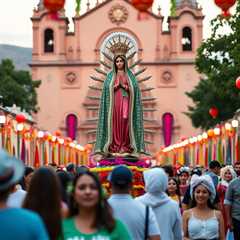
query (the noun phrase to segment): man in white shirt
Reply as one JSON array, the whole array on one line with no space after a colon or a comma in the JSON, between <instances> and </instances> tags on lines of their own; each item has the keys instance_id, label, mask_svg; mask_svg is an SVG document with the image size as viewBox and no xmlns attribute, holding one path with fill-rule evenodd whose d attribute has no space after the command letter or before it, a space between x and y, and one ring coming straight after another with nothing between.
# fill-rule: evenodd
<instances>
[{"instance_id":1,"label":"man in white shirt","mask_svg":"<svg viewBox=\"0 0 240 240\"><path fill-rule=\"evenodd\" d=\"M112 185L112 195L108 201L113 209L114 217L120 220L124 223L127 228L132 240L145 240L146 218L146 208L143 204L138 201L134 200L130 194L132 186L132 171L125 166L119 166L114 168L110 176L110 181ZM160 240L160 231L154 214L151 208L149 208L148 229L148 240Z\"/></svg>"}]
</instances>

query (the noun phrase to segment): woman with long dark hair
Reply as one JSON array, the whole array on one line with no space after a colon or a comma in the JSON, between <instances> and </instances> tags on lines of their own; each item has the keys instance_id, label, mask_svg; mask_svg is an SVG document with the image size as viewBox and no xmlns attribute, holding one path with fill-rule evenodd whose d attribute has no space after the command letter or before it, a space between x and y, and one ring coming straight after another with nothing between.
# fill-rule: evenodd
<instances>
[{"instance_id":1,"label":"woman with long dark hair","mask_svg":"<svg viewBox=\"0 0 240 240\"><path fill-rule=\"evenodd\" d=\"M59 171L57 171L57 175L60 182L61 188L61 207L62 217L65 218L69 215L69 197L67 192L68 190L68 188L72 181L72 177L68 172L61 170Z\"/></svg>"},{"instance_id":2,"label":"woman with long dark hair","mask_svg":"<svg viewBox=\"0 0 240 240\"><path fill-rule=\"evenodd\" d=\"M55 240L60 238L62 233L61 222L61 193L59 180L56 174L52 169L46 167L42 167L35 171L32 177L27 195L23 204L23 208L29 209L38 213L42 218L47 230L51 240Z\"/></svg>"},{"instance_id":3,"label":"woman with long dark hair","mask_svg":"<svg viewBox=\"0 0 240 240\"><path fill-rule=\"evenodd\" d=\"M166 192L170 198L177 202L179 205L180 209L182 209L181 202L181 195L180 190L179 183L177 179L173 177L169 177L171 178L168 178L168 187L166 191Z\"/></svg>"},{"instance_id":4,"label":"woman with long dark hair","mask_svg":"<svg viewBox=\"0 0 240 240\"><path fill-rule=\"evenodd\" d=\"M112 211L104 196L102 191L101 184L97 176L93 173L88 171L78 174L74 179L72 192L70 198L70 218L63 220L63 233L64 239L83 239L87 240L94 239L111 239L118 240L122 239L126 240L130 239L129 235L124 225L119 221L114 219L112 215Z\"/></svg>"},{"instance_id":5,"label":"woman with long dark hair","mask_svg":"<svg viewBox=\"0 0 240 240\"><path fill-rule=\"evenodd\" d=\"M191 209L187 210L183 213L183 220L184 240L197 240L201 239L216 240L223 240L225 239L223 218L221 212L214 209L213 203L216 195L215 187L212 180L210 176L206 175L199 177L197 175L193 175L191 182L190 191L192 200L192 204Z\"/></svg>"},{"instance_id":6,"label":"woman with long dark hair","mask_svg":"<svg viewBox=\"0 0 240 240\"><path fill-rule=\"evenodd\" d=\"M34 173L34 169L32 167L26 166L25 168L24 175L22 181L22 186L23 190L28 191L28 190L30 183L32 177Z\"/></svg>"}]
</instances>

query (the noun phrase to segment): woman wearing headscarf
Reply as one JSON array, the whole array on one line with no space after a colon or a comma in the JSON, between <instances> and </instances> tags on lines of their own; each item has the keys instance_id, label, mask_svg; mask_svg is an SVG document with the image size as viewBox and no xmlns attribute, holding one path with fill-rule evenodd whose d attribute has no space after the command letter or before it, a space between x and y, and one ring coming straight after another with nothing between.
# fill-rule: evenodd
<instances>
[{"instance_id":1,"label":"woman wearing headscarf","mask_svg":"<svg viewBox=\"0 0 240 240\"><path fill-rule=\"evenodd\" d=\"M220 209L223 215L224 222L225 228L225 233L227 233L227 218L224 206L225 193L226 193L229 183L235 178L237 177L236 173L233 168L233 167L229 165L224 167L220 170L220 181L217 187L217 191L219 196L220 202Z\"/></svg>"},{"instance_id":2,"label":"woman wearing headscarf","mask_svg":"<svg viewBox=\"0 0 240 240\"><path fill-rule=\"evenodd\" d=\"M210 176L206 175L200 176L194 175L191 180L190 191L192 202L191 209L187 210L183 213L183 220L184 240L223 240L225 239L223 218L221 212L214 209L213 204L216 194L215 187L212 180Z\"/></svg>"},{"instance_id":3,"label":"woman wearing headscarf","mask_svg":"<svg viewBox=\"0 0 240 240\"><path fill-rule=\"evenodd\" d=\"M161 239L174 240L182 240L182 224L180 210L177 202L171 199L165 192L167 188L168 184L168 178L164 170L160 168L155 168L144 171L143 175L144 177L146 194L140 197L136 198L137 200L141 202L145 205L151 207L154 212L160 229L161 235Z\"/></svg>"},{"instance_id":4,"label":"woman wearing headscarf","mask_svg":"<svg viewBox=\"0 0 240 240\"><path fill-rule=\"evenodd\" d=\"M180 184L179 183L180 193L183 198L187 190L189 185L188 181L190 176L190 171L189 167L184 166L180 168L177 173L179 182Z\"/></svg>"}]
</instances>

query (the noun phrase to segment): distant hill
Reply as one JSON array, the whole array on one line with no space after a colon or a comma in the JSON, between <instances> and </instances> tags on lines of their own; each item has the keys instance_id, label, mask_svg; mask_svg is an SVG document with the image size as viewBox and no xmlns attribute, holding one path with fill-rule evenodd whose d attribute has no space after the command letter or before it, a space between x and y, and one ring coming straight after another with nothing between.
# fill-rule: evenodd
<instances>
[{"instance_id":1,"label":"distant hill","mask_svg":"<svg viewBox=\"0 0 240 240\"><path fill-rule=\"evenodd\" d=\"M30 70L29 66L27 65L31 62L32 54L32 48L28 48L11 45L4 44L0 44L0 61L7 58L12 59L15 65L16 69L20 70Z\"/></svg>"}]
</instances>

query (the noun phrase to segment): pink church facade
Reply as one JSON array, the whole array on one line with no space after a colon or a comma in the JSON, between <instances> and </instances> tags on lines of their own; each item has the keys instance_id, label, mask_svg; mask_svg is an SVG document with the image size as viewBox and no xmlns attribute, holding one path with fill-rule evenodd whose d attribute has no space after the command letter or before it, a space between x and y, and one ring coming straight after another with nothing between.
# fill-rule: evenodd
<instances>
[{"instance_id":1,"label":"pink church facade","mask_svg":"<svg viewBox=\"0 0 240 240\"><path fill-rule=\"evenodd\" d=\"M154 88L151 92L146 92L146 96L153 99L146 106L156 108L155 112L145 112L143 116L154 120L146 123L151 130L144 137L153 144L148 145L149 152L155 153L161 145L167 145L178 140L182 136L190 136L198 132L192 127L190 119L184 114L191 103L190 99L185 95L185 91L191 91L201 78L194 68L194 61L197 49L200 45L202 40L202 26L203 16L201 10L194 0L177 0L176 16L168 18L169 31L162 31L163 19L160 13L156 14L149 12L147 20L138 21L138 11L132 6L128 0L105 0L79 17L78 13L73 18L74 24L74 32L68 32L68 21L63 10L58 21L52 21L40 2L32 17L33 31L33 53L31 66L33 80L42 80L42 84L38 90L38 102L40 109L36 118L39 128L53 132L60 129L64 136L70 136L84 145L94 140L95 134L92 130L96 122L87 120L97 118L96 104L87 97L92 94L89 87L93 82L90 77L94 72L94 68L98 67L98 62L100 58L100 49L106 37L115 32L124 32L136 41L138 49L137 57L142 59L141 67L147 67L146 74L151 75L151 79L143 83L145 87Z\"/></svg>"}]
</instances>

